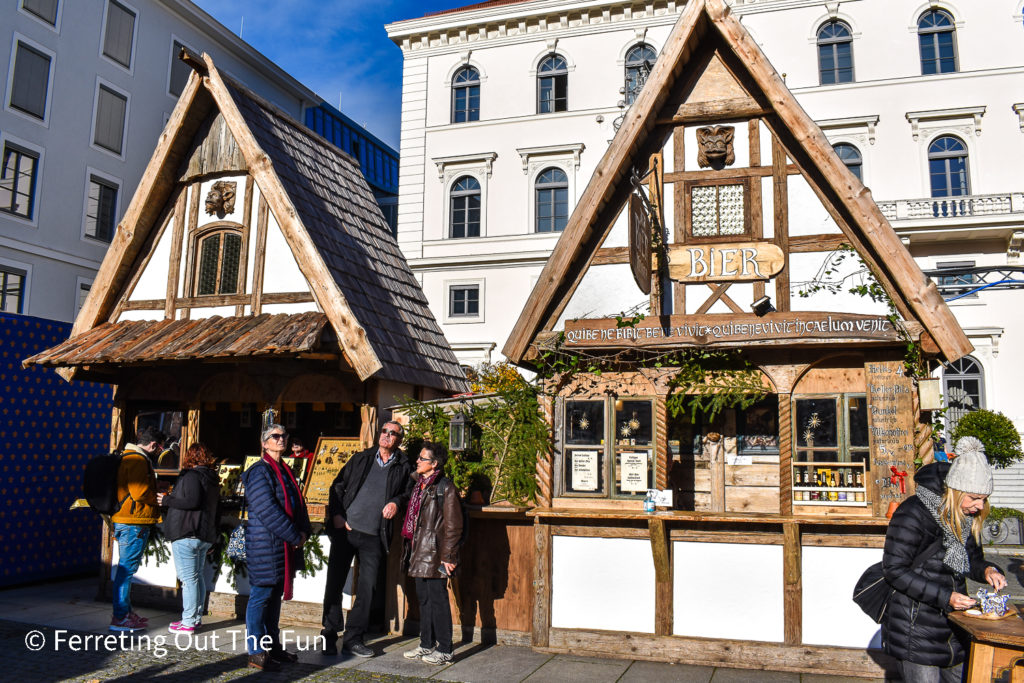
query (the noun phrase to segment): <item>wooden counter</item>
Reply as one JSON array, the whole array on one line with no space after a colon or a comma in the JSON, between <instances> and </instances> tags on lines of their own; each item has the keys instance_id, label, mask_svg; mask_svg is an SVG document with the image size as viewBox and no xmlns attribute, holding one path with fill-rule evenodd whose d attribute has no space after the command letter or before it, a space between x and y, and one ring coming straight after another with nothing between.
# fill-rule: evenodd
<instances>
[{"instance_id":1,"label":"wooden counter","mask_svg":"<svg viewBox=\"0 0 1024 683\"><path fill-rule=\"evenodd\" d=\"M1014 615L1002 619L994 620L972 617L960 612L954 612L949 615L949 620L969 633L972 639L966 679L968 683L986 683L997 679L1009 668L1011 672L1010 682L1015 683L1024 683L1024 622L1013 609Z\"/></svg>"}]
</instances>

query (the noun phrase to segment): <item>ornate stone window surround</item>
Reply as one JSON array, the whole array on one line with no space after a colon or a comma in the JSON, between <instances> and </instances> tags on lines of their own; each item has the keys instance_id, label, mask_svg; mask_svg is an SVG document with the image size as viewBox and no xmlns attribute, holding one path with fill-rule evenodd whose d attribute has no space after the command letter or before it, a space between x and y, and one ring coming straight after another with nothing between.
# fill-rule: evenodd
<instances>
[{"instance_id":1,"label":"ornate stone window surround","mask_svg":"<svg viewBox=\"0 0 1024 683\"><path fill-rule=\"evenodd\" d=\"M568 193L570 204L570 216L577 200L576 187L576 176L580 166L580 157L585 148L584 143L573 143L575 144L517 148L522 164L522 168L527 180L525 189L528 209L525 229L526 235L558 235L562 233L536 233L534 222L536 210L536 196L535 187L537 176L546 169L554 167L564 171L568 179Z\"/></svg>"},{"instance_id":2,"label":"ornate stone window surround","mask_svg":"<svg viewBox=\"0 0 1024 683\"><path fill-rule=\"evenodd\" d=\"M467 175L474 177L480 184L480 238L487 237L488 184L493 171L493 164L498 155L494 152L481 153L431 158L438 170L438 178L442 186L441 209L442 213L440 228L434 235L424 236L428 239L447 239L449 234L450 214L450 194L452 186L458 178ZM479 239L477 238L459 238L463 239Z\"/></svg>"}]
</instances>

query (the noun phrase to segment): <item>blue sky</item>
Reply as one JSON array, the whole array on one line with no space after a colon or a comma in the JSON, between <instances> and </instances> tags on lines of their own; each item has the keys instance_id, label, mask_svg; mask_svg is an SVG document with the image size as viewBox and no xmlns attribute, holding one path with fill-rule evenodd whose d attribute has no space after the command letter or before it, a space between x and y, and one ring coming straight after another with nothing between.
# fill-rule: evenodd
<instances>
[{"instance_id":1,"label":"blue sky","mask_svg":"<svg viewBox=\"0 0 1024 683\"><path fill-rule=\"evenodd\" d=\"M338 108L387 143L398 149L401 99L402 55L400 48L388 39L384 27L386 23L422 16L428 12L473 4L474 0L193 0L202 8L249 43L331 104Z\"/></svg>"}]
</instances>

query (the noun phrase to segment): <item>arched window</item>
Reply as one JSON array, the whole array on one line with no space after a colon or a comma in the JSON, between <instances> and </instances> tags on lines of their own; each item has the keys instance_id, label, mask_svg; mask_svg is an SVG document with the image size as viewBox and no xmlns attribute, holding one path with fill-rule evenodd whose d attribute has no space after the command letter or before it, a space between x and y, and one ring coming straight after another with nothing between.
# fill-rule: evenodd
<instances>
[{"instance_id":1,"label":"arched window","mask_svg":"<svg viewBox=\"0 0 1024 683\"><path fill-rule=\"evenodd\" d=\"M954 21L950 14L941 10L930 10L921 15L918 21L918 30L922 75L956 72L957 66Z\"/></svg>"},{"instance_id":2,"label":"arched window","mask_svg":"<svg viewBox=\"0 0 1024 683\"><path fill-rule=\"evenodd\" d=\"M466 66L457 71L452 81L452 107L451 122L456 123L479 120L480 80L478 71L474 67Z\"/></svg>"},{"instance_id":3,"label":"arched window","mask_svg":"<svg viewBox=\"0 0 1024 683\"><path fill-rule=\"evenodd\" d=\"M834 150L844 164L859 180L863 181L862 172L862 156L858 149L853 145L846 143L839 143L832 146Z\"/></svg>"},{"instance_id":4,"label":"arched window","mask_svg":"<svg viewBox=\"0 0 1024 683\"><path fill-rule=\"evenodd\" d=\"M945 414L945 427L947 435L951 435L960 418L972 411L984 408L983 368L974 357L967 356L949 364L943 371L943 395L948 408ZM948 448L952 448L953 444L948 444Z\"/></svg>"},{"instance_id":5,"label":"arched window","mask_svg":"<svg viewBox=\"0 0 1024 683\"><path fill-rule=\"evenodd\" d=\"M564 171L558 168L548 168L541 172L537 177L535 184L535 195L536 213L535 222L536 232L561 232L566 226L569 214L568 201L568 178Z\"/></svg>"},{"instance_id":6,"label":"arched window","mask_svg":"<svg viewBox=\"0 0 1024 683\"><path fill-rule=\"evenodd\" d=\"M540 62L537 73L538 101L538 113L547 113L563 111L567 111L567 92L568 70L566 59L557 54L550 54Z\"/></svg>"},{"instance_id":7,"label":"arched window","mask_svg":"<svg viewBox=\"0 0 1024 683\"><path fill-rule=\"evenodd\" d=\"M638 44L628 50L625 60L625 104L628 105L634 102L644 85L657 58L657 54L652 46L645 44Z\"/></svg>"},{"instance_id":8,"label":"arched window","mask_svg":"<svg viewBox=\"0 0 1024 683\"><path fill-rule=\"evenodd\" d=\"M969 194L968 174L968 157L966 147L962 140L952 136L945 136L935 139L928 147L928 157L931 192L931 197L942 197L961 196Z\"/></svg>"},{"instance_id":9,"label":"arched window","mask_svg":"<svg viewBox=\"0 0 1024 683\"><path fill-rule=\"evenodd\" d=\"M821 85L853 82L852 34L848 25L840 21L830 21L819 28L817 35L818 57L818 65Z\"/></svg>"},{"instance_id":10,"label":"arched window","mask_svg":"<svg viewBox=\"0 0 1024 683\"><path fill-rule=\"evenodd\" d=\"M453 185L450 192L450 225L449 236L453 238L480 237L481 191L480 183L474 178L470 176L461 176Z\"/></svg>"},{"instance_id":11,"label":"arched window","mask_svg":"<svg viewBox=\"0 0 1024 683\"><path fill-rule=\"evenodd\" d=\"M238 230L218 230L199 237L197 245L197 263L195 283L196 296L234 294L244 291L240 280L243 274L241 269L242 237Z\"/></svg>"}]
</instances>

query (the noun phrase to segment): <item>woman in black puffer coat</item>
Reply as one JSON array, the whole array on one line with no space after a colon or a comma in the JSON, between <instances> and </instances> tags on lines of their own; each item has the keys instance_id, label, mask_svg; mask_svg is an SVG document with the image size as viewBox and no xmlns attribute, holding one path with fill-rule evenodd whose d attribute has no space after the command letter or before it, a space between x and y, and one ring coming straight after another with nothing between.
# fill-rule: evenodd
<instances>
[{"instance_id":1,"label":"woman in black puffer coat","mask_svg":"<svg viewBox=\"0 0 1024 683\"><path fill-rule=\"evenodd\" d=\"M992 476L979 441L966 437L956 444L959 455L952 465L940 462L923 466L914 477L918 492L903 502L894 513L887 530L883 559L883 569L886 579L894 589L882 626L883 644L886 652L898 660L904 681L916 683L960 682L966 653L964 634L954 631L946 616L950 611L971 608L977 601L968 596L965 577L988 583L997 590L1006 586L1005 578L996 566L985 561L980 543L980 532L989 508L987 499L992 490ZM938 538L942 542L916 571L912 566L919 555L929 549Z\"/></svg>"}]
</instances>

